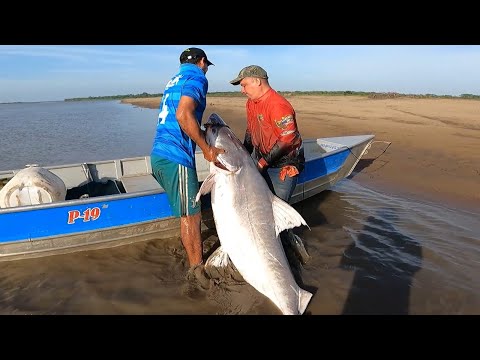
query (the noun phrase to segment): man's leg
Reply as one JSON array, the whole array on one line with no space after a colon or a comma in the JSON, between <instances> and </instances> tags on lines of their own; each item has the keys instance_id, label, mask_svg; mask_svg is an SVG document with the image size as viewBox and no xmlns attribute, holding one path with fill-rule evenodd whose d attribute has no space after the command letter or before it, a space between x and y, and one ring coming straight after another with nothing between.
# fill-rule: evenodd
<instances>
[{"instance_id":1,"label":"man's leg","mask_svg":"<svg viewBox=\"0 0 480 360\"><path fill-rule=\"evenodd\" d=\"M207 290L210 286L210 278L205 274L203 259L203 244L201 236L201 202L196 202L195 198L199 190L198 178L196 170L179 165L179 179L180 219L181 240L187 254L190 267L186 276L187 280L196 282L202 288Z\"/></svg>"},{"instance_id":2,"label":"man's leg","mask_svg":"<svg viewBox=\"0 0 480 360\"><path fill-rule=\"evenodd\" d=\"M168 160L152 154L151 159L152 167L154 176L167 194L173 216L180 218L180 226L181 240L187 255L190 267L202 263L203 249L200 232L201 210L201 203L194 200L199 189L197 173L195 169L188 168L180 164Z\"/></svg>"},{"instance_id":3,"label":"man's leg","mask_svg":"<svg viewBox=\"0 0 480 360\"><path fill-rule=\"evenodd\" d=\"M205 271L203 261L203 245L201 237L201 214L200 212L193 215L186 216L182 216L180 220L181 232L181 240L187 254L190 267L185 278L190 281L194 280L205 290L210 287L210 279Z\"/></svg>"},{"instance_id":4,"label":"man's leg","mask_svg":"<svg viewBox=\"0 0 480 360\"><path fill-rule=\"evenodd\" d=\"M198 278L198 275L203 275L203 245L201 237L201 203L194 200L199 189L198 180L196 170L181 165L155 155L151 155L151 162L154 176L165 191L168 197L173 216L180 218L180 224L181 242L186 252L190 268L187 274L187 279L194 275ZM204 280L203 277L199 280Z\"/></svg>"},{"instance_id":5,"label":"man's leg","mask_svg":"<svg viewBox=\"0 0 480 360\"><path fill-rule=\"evenodd\" d=\"M281 168L268 168L266 176L269 178L265 180L271 189L273 186L273 193L284 201L289 202L298 181L298 176L291 177L287 175L283 181L280 178L280 174Z\"/></svg>"},{"instance_id":6,"label":"man's leg","mask_svg":"<svg viewBox=\"0 0 480 360\"><path fill-rule=\"evenodd\" d=\"M200 225L201 219L201 212L196 214L187 216L182 216L180 221L181 233L181 237L182 243L186 251L188 259L190 266L194 266L202 263L203 259L203 246L201 238L201 229Z\"/></svg>"}]
</instances>

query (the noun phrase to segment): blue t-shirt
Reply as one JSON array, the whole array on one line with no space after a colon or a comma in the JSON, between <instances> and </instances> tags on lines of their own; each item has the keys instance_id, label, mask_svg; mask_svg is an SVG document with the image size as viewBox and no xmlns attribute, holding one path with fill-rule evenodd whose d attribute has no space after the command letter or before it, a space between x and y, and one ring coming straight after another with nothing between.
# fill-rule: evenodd
<instances>
[{"instance_id":1,"label":"blue t-shirt","mask_svg":"<svg viewBox=\"0 0 480 360\"><path fill-rule=\"evenodd\" d=\"M187 167L195 169L195 156L196 144L181 128L176 117L176 113L181 96L188 96L194 99L197 104L195 112L196 118L200 126L206 105L206 95L208 91L208 81L204 73L199 67L194 64L185 63L180 65L180 70L167 84L165 88L159 108L156 134L151 153L183 165Z\"/></svg>"}]
</instances>

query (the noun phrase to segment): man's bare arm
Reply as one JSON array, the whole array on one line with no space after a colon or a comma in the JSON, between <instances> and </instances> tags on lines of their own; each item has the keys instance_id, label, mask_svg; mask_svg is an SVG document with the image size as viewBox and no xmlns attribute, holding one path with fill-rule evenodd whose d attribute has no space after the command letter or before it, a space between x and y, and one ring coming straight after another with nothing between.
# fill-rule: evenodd
<instances>
[{"instance_id":1,"label":"man's bare arm","mask_svg":"<svg viewBox=\"0 0 480 360\"><path fill-rule=\"evenodd\" d=\"M206 160L212 162L216 161L219 154L224 152L224 150L208 145L206 142L204 134L199 125L195 116L195 109L197 105L194 99L188 96L181 96L176 114L176 117L181 128L201 149Z\"/></svg>"}]
</instances>

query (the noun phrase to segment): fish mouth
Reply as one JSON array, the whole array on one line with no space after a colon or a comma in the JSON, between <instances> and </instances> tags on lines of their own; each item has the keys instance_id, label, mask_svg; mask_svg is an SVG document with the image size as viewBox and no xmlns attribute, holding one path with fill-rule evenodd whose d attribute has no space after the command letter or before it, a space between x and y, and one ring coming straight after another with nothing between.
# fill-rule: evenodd
<instances>
[{"instance_id":1,"label":"fish mouth","mask_svg":"<svg viewBox=\"0 0 480 360\"><path fill-rule=\"evenodd\" d=\"M228 169L222 164L218 161L216 161L215 160L214 165L217 167L224 170L228 171Z\"/></svg>"}]
</instances>

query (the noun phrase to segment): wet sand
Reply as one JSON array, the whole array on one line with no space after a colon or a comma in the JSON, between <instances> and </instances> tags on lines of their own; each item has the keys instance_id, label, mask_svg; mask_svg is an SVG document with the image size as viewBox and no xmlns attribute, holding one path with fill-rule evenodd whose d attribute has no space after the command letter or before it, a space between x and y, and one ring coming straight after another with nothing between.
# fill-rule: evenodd
<instances>
[{"instance_id":1,"label":"wet sand","mask_svg":"<svg viewBox=\"0 0 480 360\"><path fill-rule=\"evenodd\" d=\"M478 211L480 205L480 101L453 99L416 99L408 98L378 99L356 96L291 96L287 97L297 111L297 122L304 138L375 134L375 140L371 148L357 166L354 180L366 187L387 194L396 195L461 209ZM211 112L216 112L229 123L236 135L243 139L245 128L245 97L213 97L207 98L206 118ZM158 108L160 97L146 99L126 99L122 102L145 108Z\"/></svg>"}]
</instances>

